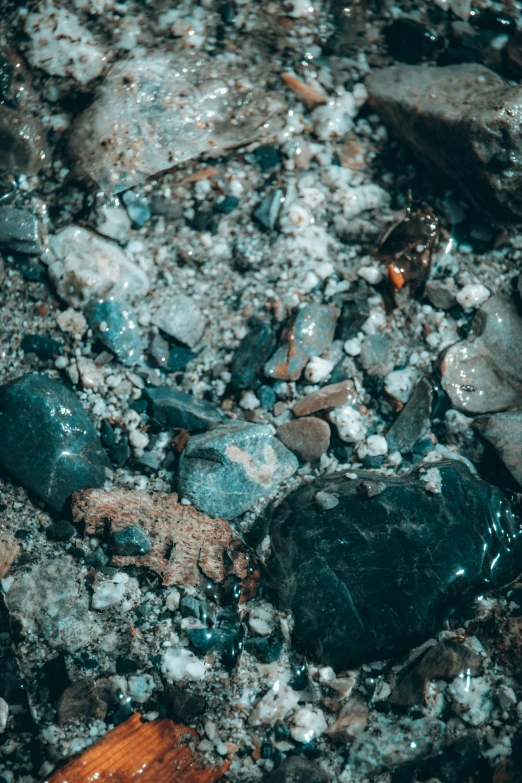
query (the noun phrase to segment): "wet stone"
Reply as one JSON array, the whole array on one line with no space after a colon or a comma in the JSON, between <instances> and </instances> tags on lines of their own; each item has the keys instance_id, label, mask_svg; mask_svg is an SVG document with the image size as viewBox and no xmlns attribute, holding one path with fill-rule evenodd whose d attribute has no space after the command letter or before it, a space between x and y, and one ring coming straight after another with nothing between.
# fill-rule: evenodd
<instances>
[{"instance_id":1,"label":"wet stone","mask_svg":"<svg viewBox=\"0 0 522 783\"><path fill-rule=\"evenodd\" d=\"M419 380L410 398L389 430L386 435L389 452L396 452L405 453L411 451L416 442L429 430L435 395L433 387L429 379L424 377Z\"/></svg>"},{"instance_id":2,"label":"wet stone","mask_svg":"<svg viewBox=\"0 0 522 783\"><path fill-rule=\"evenodd\" d=\"M370 310L367 299L354 297L349 299L343 303L340 316L337 323L336 338L342 340L343 342L356 336L369 316Z\"/></svg>"},{"instance_id":3,"label":"wet stone","mask_svg":"<svg viewBox=\"0 0 522 783\"><path fill-rule=\"evenodd\" d=\"M126 208L129 217L136 228L142 228L145 223L150 219L151 214L147 199L131 190L129 190L122 194L121 198Z\"/></svg>"},{"instance_id":4,"label":"wet stone","mask_svg":"<svg viewBox=\"0 0 522 783\"><path fill-rule=\"evenodd\" d=\"M354 401L356 396L353 381L345 380L338 383L325 386L318 390L307 395L294 404L293 411L296 416L307 416L318 411L328 411L344 405L350 404Z\"/></svg>"},{"instance_id":5,"label":"wet stone","mask_svg":"<svg viewBox=\"0 0 522 783\"><path fill-rule=\"evenodd\" d=\"M233 614L223 613L212 627L188 628L183 630L196 649L205 655L214 650L221 653L224 665L229 669L234 666L243 647L243 629Z\"/></svg>"},{"instance_id":6,"label":"wet stone","mask_svg":"<svg viewBox=\"0 0 522 783\"><path fill-rule=\"evenodd\" d=\"M231 368L232 382L235 387L239 389L254 388L259 384L265 362L274 350L276 343L275 333L268 322L253 318L248 324L249 330L237 349L234 355Z\"/></svg>"},{"instance_id":7,"label":"wet stone","mask_svg":"<svg viewBox=\"0 0 522 783\"><path fill-rule=\"evenodd\" d=\"M171 297L162 305L153 318L153 323L164 332L190 348L194 347L201 340L207 320L191 297L183 295Z\"/></svg>"},{"instance_id":8,"label":"wet stone","mask_svg":"<svg viewBox=\"0 0 522 783\"><path fill-rule=\"evenodd\" d=\"M522 411L509 411L476 417L473 422L473 426L493 447L506 467L518 483L522 486Z\"/></svg>"},{"instance_id":9,"label":"wet stone","mask_svg":"<svg viewBox=\"0 0 522 783\"><path fill-rule=\"evenodd\" d=\"M298 464L296 457L275 437L271 426L235 422L219 426L209 432L191 437L181 456L179 475L179 488L181 497L189 499L196 507L212 517L221 516L227 519L235 518L250 508L260 499L272 493L283 480L290 477L297 470Z\"/></svg>"},{"instance_id":10,"label":"wet stone","mask_svg":"<svg viewBox=\"0 0 522 783\"><path fill-rule=\"evenodd\" d=\"M313 417L304 417L283 423L277 430L277 436L282 442L289 449L303 462L315 462L327 451L330 441L330 428L327 422L321 419Z\"/></svg>"},{"instance_id":11,"label":"wet stone","mask_svg":"<svg viewBox=\"0 0 522 783\"><path fill-rule=\"evenodd\" d=\"M267 377L282 380L298 380L309 359L322 354L329 348L333 340L336 323L340 311L334 306L311 304L304 307L284 329L279 342L279 346L273 355L265 364L264 371Z\"/></svg>"},{"instance_id":12,"label":"wet stone","mask_svg":"<svg viewBox=\"0 0 522 783\"><path fill-rule=\"evenodd\" d=\"M171 427L185 429L199 432L221 424L226 420L224 414L217 408L209 402L197 399L183 392L175 390L170 387L151 387L144 390L144 396L148 402L150 415L161 424Z\"/></svg>"},{"instance_id":13,"label":"wet stone","mask_svg":"<svg viewBox=\"0 0 522 783\"><path fill-rule=\"evenodd\" d=\"M40 255L44 249L41 238L40 222L28 209L21 209L7 205L0 207L0 246L9 251L30 255Z\"/></svg>"},{"instance_id":14,"label":"wet stone","mask_svg":"<svg viewBox=\"0 0 522 783\"><path fill-rule=\"evenodd\" d=\"M357 663L379 660L407 651L438 631L448 611L476 594L508 583L519 574L521 509L502 492L469 473L465 465L456 461L436 463L442 490L437 494L427 491L421 468L402 478L378 477L386 487L375 496L360 491L361 482L375 480L374 474L356 473L357 479L347 479L344 474L321 477L287 497L271 517L270 532L273 557L268 566L283 609L291 609L295 620L293 643L298 651L339 671ZM340 503L327 511L313 500L318 490L334 494Z\"/></svg>"},{"instance_id":15,"label":"wet stone","mask_svg":"<svg viewBox=\"0 0 522 783\"><path fill-rule=\"evenodd\" d=\"M446 353L442 365L442 383L454 407L467 413L478 414L500 411L507 408L519 406L522 389L522 355L519 349L522 339L522 322L515 301L501 295L495 295L490 297L474 316L467 339L451 346Z\"/></svg>"},{"instance_id":16,"label":"wet stone","mask_svg":"<svg viewBox=\"0 0 522 783\"><path fill-rule=\"evenodd\" d=\"M113 533L112 540L114 550L117 555L122 556L138 556L145 555L152 551L152 546L150 541L147 536L140 527L130 526Z\"/></svg>"},{"instance_id":17,"label":"wet stone","mask_svg":"<svg viewBox=\"0 0 522 783\"><path fill-rule=\"evenodd\" d=\"M133 365L139 361L141 352L141 342L138 330L136 317L129 307L114 299L97 300L88 310L88 321L95 337L101 341L124 365Z\"/></svg>"},{"instance_id":18,"label":"wet stone","mask_svg":"<svg viewBox=\"0 0 522 783\"><path fill-rule=\"evenodd\" d=\"M429 59L433 54L437 41L437 35L429 30L425 26L414 19L406 17L402 17L393 21L384 31L384 35L389 54L395 59L405 63L414 64L425 58Z\"/></svg>"},{"instance_id":19,"label":"wet stone","mask_svg":"<svg viewBox=\"0 0 522 783\"><path fill-rule=\"evenodd\" d=\"M25 335L21 343L22 350L26 353L34 353L39 359L48 360L56 357L62 353L63 349L61 343L54 339L43 335Z\"/></svg>"},{"instance_id":20,"label":"wet stone","mask_svg":"<svg viewBox=\"0 0 522 783\"><path fill-rule=\"evenodd\" d=\"M59 511L72 493L86 487L101 487L105 481L108 462L93 424L84 408L74 394L63 383L35 374L28 374L0 387L0 463L22 486Z\"/></svg>"},{"instance_id":21,"label":"wet stone","mask_svg":"<svg viewBox=\"0 0 522 783\"><path fill-rule=\"evenodd\" d=\"M441 67L399 66L372 71L366 82L371 104L396 135L408 144L422 163L459 183L469 201L492 219L502 224L522 221L522 144L519 129L518 115L522 101L522 87L508 85L493 71L474 63Z\"/></svg>"},{"instance_id":22,"label":"wet stone","mask_svg":"<svg viewBox=\"0 0 522 783\"><path fill-rule=\"evenodd\" d=\"M175 720L185 723L189 723L204 712L206 704L205 697L199 694L183 690L177 686L172 684L167 684L165 688L165 702L167 714Z\"/></svg>"},{"instance_id":23,"label":"wet stone","mask_svg":"<svg viewBox=\"0 0 522 783\"><path fill-rule=\"evenodd\" d=\"M269 230L274 230L283 203L284 191L280 189L276 189L264 197L259 204L254 212L254 217L261 226Z\"/></svg>"},{"instance_id":24,"label":"wet stone","mask_svg":"<svg viewBox=\"0 0 522 783\"><path fill-rule=\"evenodd\" d=\"M36 119L24 115L4 105L0 105L0 168L26 174L35 174L40 170L43 159L42 155L44 147L44 134Z\"/></svg>"}]
</instances>

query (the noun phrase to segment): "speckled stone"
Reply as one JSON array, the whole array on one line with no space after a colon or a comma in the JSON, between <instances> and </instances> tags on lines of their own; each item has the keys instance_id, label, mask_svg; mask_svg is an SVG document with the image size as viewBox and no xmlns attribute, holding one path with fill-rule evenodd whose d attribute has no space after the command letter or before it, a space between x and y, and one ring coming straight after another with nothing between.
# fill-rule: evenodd
<instances>
[{"instance_id":1,"label":"speckled stone","mask_svg":"<svg viewBox=\"0 0 522 783\"><path fill-rule=\"evenodd\" d=\"M310 358L320 355L328 349L332 343L339 311L335 306L311 304L300 310L292 321L283 331L277 349L271 358L265 363L264 372L267 377L283 380L298 380L303 370Z\"/></svg>"},{"instance_id":2,"label":"speckled stone","mask_svg":"<svg viewBox=\"0 0 522 783\"><path fill-rule=\"evenodd\" d=\"M297 650L313 661L331 665L337 672L359 663L386 658L407 651L438 632L449 609L484 591L505 585L519 574L522 545L520 508L499 490L471 474L464 464L454 461L436 463L441 483L441 494L427 491L421 468L402 478L382 477L383 490L372 497L360 487L375 475L357 471L357 479L347 479L344 474L320 477L287 497L271 517L270 532L273 557L268 565L283 609L292 609L295 622L292 640ZM339 503L328 510L313 501L318 489L338 498Z\"/></svg>"},{"instance_id":3,"label":"speckled stone","mask_svg":"<svg viewBox=\"0 0 522 783\"><path fill-rule=\"evenodd\" d=\"M21 209L10 206L0 206L0 245L8 250L29 255L40 255L44 249L40 234L41 230L38 219L28 209Z\"/></svg>"},{"instance_id":4,"label":"speckled stone","mask_svg":"<svg viewBox=\"0 0 522 783\"><path fill-rule=\"evenodd\" d=\"M180 496L189 499L196 507L212 517L222 516L227 519L235 518L252 507L257 501L273 492L281 481L291 476L297 470L298 464L296 457L274 436L273 429L267 425L235 422L219 426L208 432L190 438L180 460L179 481Z\"/></svg>"},{"instance_id":5,"label":"speckled stone","mask_svg":"<svg viewBox=\"0 0 522 783\"><path fill-rule=\"evenodd\" d=\"M313 417L304 417L283 423L277 430L277 435L284 445L292 451L303 462L315 462L327 451L330 441L330 428L327 422L321 419Z\"/></svg>"},{"instance_id":6,"label":"speckled stone","mask_svg":"<svg viewBox=\"0 0 522 783\"><path fill-rule=\"evenodd\" d=\"M454 407L467 413L488 413L519 406L522 393L522 353L519 348L522 343L522 320L515 301L500 294L490 297L474 316L467 339L451 346L446 353L442 365L442 384Z\"/></svg>"},{"instance_id":7,"label":"speckled stone","mask_svg":"<svg viewBox=\"0 0 522 783\"><path fill-rule=\"evenodd\" d=\"M318 411L325 410L329 410L352 403L356 397L355 389L352 381L348 380L343 380L341 382L324 386L318 390L306 395L294 404L293 411L296 416L307 416Z\"/></svg>"},{"instance_id":8,"label":"speckled stone","mask_svg":"<svg viewBox=\"0 0 522 783\"><path fill-rule=\"evenodd\" d=\"M0 463L26 489L59 511L72 493L86 487L102 487L106 478L106 469L109 464L94 427L87 413L75 395L62 383L37 374L28 374L0 387Z\"/></svg>"},{"instance_id":9,"label":"speckled stone","mask_svg":"<svg viewBox=\"0 0 522 783\"><path fill-rule=\"evenodd\" d=\"M123 364L128 365L136 364L139 360L141 352L141 342L137 326L137 318L129 307L114 299L110 298L103 300L97 300L88 310L88 321L95 337L99 339Z\"/></svg>"},{"instance_id":10,"label":"speckled stone","mask_svg":"<svg viewBox=\"0 0 522 783\"><path fill-rule=\"evenodd\" d=\"M144 397L148 401L150 415L161 424L176 428L180 428L198 432L211 428L223 423L226 419L223 413L211 403L205 400L201 400L185 393L168 387L151 387L144 390Z\"/></svg>"},{"instance_id":11,"label":"speckled stone","mask_svg":"<svg viewBox=\"0 0 522 783\"><path fill-rule=\"evenodd\" d=\"M207 319L200 310L196 303L191 297L184 295L179 295L168 298L153 317L153 323L164 332L190 348L194 347L200 340L204 332Z\"/></svg>"}]
</instances>

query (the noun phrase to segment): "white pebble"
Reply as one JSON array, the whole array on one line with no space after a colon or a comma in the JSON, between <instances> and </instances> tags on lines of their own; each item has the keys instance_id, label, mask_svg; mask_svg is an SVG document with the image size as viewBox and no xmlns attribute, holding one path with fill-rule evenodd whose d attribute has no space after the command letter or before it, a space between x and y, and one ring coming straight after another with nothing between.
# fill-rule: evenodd
<instances>
[{"instance_id":1,"label":"white pebble","mask_svg":"<svg viewBox=\"0 0 522 783\"><path fill-rule=\"evenodd\" d=\"M358 356L361 352L361 344L359 338L355 337L349 339L345 341L344 346L344 350L348 355L353 356Z\"/></svg>"},{"instance_id":2,"label":"white pebble","mask_svg":"<svg viewBox=\"0 0 522 783\"><path fill-rule=\"evenodd\" d=\"M489 297L491 293L483 284L468 284L461 289L456 296L457 302L464 308L479 308Z\"/></svg>"},{"instance_id":3,"label":"white pebble","mask_svg":"<svg viewBox=\"0 0 522 783\"><path fill-rule=\"evenodd\" d=\"M279 679L258 703L249 717L248 722L251 726L256 726L264 724L274 724L278 721L283 719L290 711L296 707L299 701L300 695L289 686L283 685Z\"/></svg>"},{"instance_id":4,"label":"white pebble","mask_svg":"<svg viewBox=\"0 0 522 783\"><path fill-rule=\"evenodd\" d=\"M320 357L313 357L309 362L305 370L305 378L312 383L319 383L330 375L335 366L335 361L328 359L324 359Z\"/></svg>"},{"instance_id":5,"label":"white pebble","mask_svg":"<svg viewBox=\"0 0 522 783\"><path fill-rule=\"evenodd\" d=\"M242 393L241 398L239 405L244 410L254 410L260 407L260 401L252 390L247 390Z\"/></svg>"},{"instance_id":6,"label":"white pebble","mask_svg":"<svg viewBox=\"0 0 522 783\"><path fill-rule=\"evenodd\" d=\"M87 329L87 321L81 312L79 312L72 308L69 308L64 311L60 312L56 318L56 321L61 331L79 336L81 338Z\"/></svg>"},{"instance_id":7,"label":"white pebble","mask_svg":"<svg viewBox=\"0 0 522 783\"><path fill-rule=\"evenodd\" d=\"M274 625L274 614L269 609L262 607L254 607L249 614L249 618L248 622L251 629L257 634L261 636L268 636L272 632Z\"/></svg>"},{"instance_id":8,"label":"white pebble","mask_svg":"<svg viewBox=\"0 0 522 783\"><path fill-rule=\"evenodd\" d=\"M76 362L79 375L81 382L83 388L88 388L97 389L103 382L103 373L93 360L85 357L79 357Z\"/></svg>"},{"instance_id":9,"label":"white pebble","mask_svg":"<svg viewBox=\"0 0 522 783\"><path fill-rule=\"evenodd\" d=\"M367 438L366 444L367 446L367 456L381 456L386 454L388 450L388 445L385 437L378 435L372 435Z\"/></svg>"},{"instance_id":10,"label":"white pebble","mask_svg":"<svg viewBox=\"0 0 522 783\"><path fill-rule=\"evenodd\" d=\"M0 734L4 732L6 727L9 713L9 705L4 699L0 697Z\"/></svg>"},{"instance_id":11,"label":"white pebble","mask_svg":"<svg viewBox=\"0 0 522 783\"><path fill-rule=\"evenodd\" d=\"M367 429L361 415L357 410L350 406L346 405L335 409L329 415L330 420L337 428L339 437L346 442L353 443L357 443L363 440L366 434Z\"/></svg>"},{"instance_id":12,"label":"white pebble","mask_svg":"<svg viewBox=\"0 0 522 783\"><path fill-rule=\"evenodd\" d=\"M115 578L111 580L98 582L93 589L92 608L99 611L102 611L117 605L123 601L126 590L126 583Z\"/></svg>"},{"instance_id":13,"label":"white pebble","mask_svg":"<svg viewBox=\"0 0 522 783\"><path fill-rule=\"evenodd\" d=\"M165 606L168 611L174 612L179 608L181 596L179 591L174 589L170 591L167 595L165 602Z\"/></svg>"},{"instance_id":14,"label":"white pebble","mask_svg":"<svg viewBox=\"0 0 522 783\"><path fill-rule=\"evenodd\" d=\"M399 401L403 403L407 402L413 390L417 377L417 371L411 367L393 371L386 376L385 383L385 388L388 394Z\"/></svg>"},{"instance_id":15,"label":"white pebble","mask_svg":"<svg viewBox=\"0 0 522 783\"><path fill-rule=\"evenodd\" d=\"M375 266L364 266L358 269L358 275L371 285L376 285L382 281L383 277L382 272L379 267Z\"/></svg>"},{"instance_id":16,"label":"white pebble","mask_svg":"<svg viewBox=\"0 0 522 783\"><path fill-rule=\"evenodd\" d=\"M135 429L129 433L129 441L134 449L145 449L149 442L149 438L147 434L139 430Z\"/></svg>"},{"instance_id":17,"label":"white pebble","mask_svg":"<svg viewBox=\"0 0 522 783\"><path fill-rule=\"evenodd\" d=\"M161 670L166 677L172 681L180 681L185 679L196 680L200 680L205 677L206 671L204 662L199 660L193 653L184 648L169 648L165 654Z\"/></svg>"},{"instance_id":18,"label":"white pebble","mask_svg":"<svg viewBox=\"0 0 522 783\"><path fill-rule=\"evenodd\" d=\"M292 737L296 742L307 743L323 734L327 727L327 724L322 711L317 708L312 708L303 707L296 712L293 717L290 732Z\"/></svg>"},{"instance_id":19,"label":"white pebble","mask_svg":"<svg viewBox=\"0 0 522 783\"><path fill-rule=\"evenodd\" d=\"M130 696L138 703L142 704L148 700L156 686L153 677L149 674L145 674L139 675L134 675L129 677L128 682L128 688Z\"/></svg>"}]
</instances>

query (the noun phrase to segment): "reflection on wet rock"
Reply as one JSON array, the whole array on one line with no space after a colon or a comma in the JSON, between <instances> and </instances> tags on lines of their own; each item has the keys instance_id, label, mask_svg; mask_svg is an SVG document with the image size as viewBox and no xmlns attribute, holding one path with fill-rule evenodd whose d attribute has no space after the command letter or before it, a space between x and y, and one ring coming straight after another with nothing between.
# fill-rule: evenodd
<instances>
[{"instance_id":1,"label":"reflection on wet rock","mask_svg":"<svg viewBox=\"0 0 522 783\"><path fill-rule=\"evenodd\" d=\"M62 383L37 374L29 374L0 387L0 463L22 486L59 511L72 493L86 487L101 487L105 481L108 462L93 424L84 408L74 394Z\"/></svg>"},{"instance_id":2,"label":"reflection on wet rock","mask_svg":"<svg viewBox=\"0 0 522 783\"><path fill-rule=\"evenodd\" d=\"M427 473L422 467L403 478L378 477L384 488L376 495L363 491L362 484L375 478L374 474L359 472L318 478L288 497L273 514L270 529L273 557L268 566L279 595L281 608L291 609L296 620L292 638L297 650L339 671L355 663L385 658L406 651L439 629L445 613L453 606L479 592L506 584L519 574L522 545L520 509L504 494L471 474L463 464L456 462L440 462ZM337 497L338 505L326 507L312 501L319 489ZM440 481L440 493L427 492L434 469Z\"/></svg>"}]
</instances>

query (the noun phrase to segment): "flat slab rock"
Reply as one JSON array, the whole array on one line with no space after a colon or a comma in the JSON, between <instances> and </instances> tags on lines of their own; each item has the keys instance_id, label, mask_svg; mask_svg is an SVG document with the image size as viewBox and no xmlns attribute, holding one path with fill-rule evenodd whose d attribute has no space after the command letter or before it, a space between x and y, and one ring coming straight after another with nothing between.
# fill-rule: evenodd
<instances>
[{"instance_id":1,"label":"flat slab rock","mask_svg":"<svg viewBox=\"0 0 522 783\"><path fill-rule=\"evenodd\" d=\"M260 499L271 494L283 480L293 475L298 467L297 458L276 438L272 426L234 422L218 426L208 432L191 437L181 456L179 474L179 491L181 496L190 500L195 506L211 516L223 516L231 520L251 508Z\"/></svg>"},{"instance_id":2,"label":"flat slab rock","mask_svg":"<svg viewBox=\"0 0 522 783\"><path fill-rule=\"evenodd\" d=\"M467 339L451 346L446 353L442 365L442 383L454 407L467 413L477 414L494 412L519 406L522 390L522 356L520 349L522 338L522 319L514 299L499 295L490 297L474 316Z\"/></svg>"},{"instance_id":3,"label":"flat slab rock","mask_svg":"<svg viewBox=\"0 0 522 783\"><path fill-rule=\"evenodd\" d=\"M311 659L340 670L359 663L386 658L409 650L440 629L447 610L484 590L502 586L518 576L521 569L522 542L519 535L522 525L521 510L496 488L473 476L461 462L450 461L436 463L441 485L440 495L427 491L426 468L418 468L405 478L378 477L377 494L370 490L377 485L376 474L358 472L352 480L343 474L321 477L288 496L274 513L269 525L273 556L267 565L283 609L292 609L295 622L293 641L296 648ZM314 500L317 492L327 492L339 501L328 509Z\"/></svg>"},{"instance_id":4,"label":"flat slab rock","mask_svg":"<svg viewBox=\"0 0 522 783\"><path fill-rule=\"evenodd\" d=\"M110 467L92 421L74 393L62 383L34 373L26 375L0 387L0 464L25 488L47 503L51 508L60 511L68 497L74 492L85 487L101 487L106 479L106 468Z\"/></svg>"},{"instance_id":5,"label":"flat slab rock","mask_svg":"<svg viewBox=\"0 0 522 783\"><path fill-rule=\"evenodd\" d=\"M370 103L396 135L408 144L421 162L459 182L468 200L498 223L521 222L522 218L522 138L520 132L520 113L522 102L522 87L508 85L502 78L484 66L473 62L443 67L431 67L407 65L395 66L374 71L366 81Z\"/></svg>"},{"instance_id":6,"label":"flat slab rock","mask_svg":"<svg viewBox=\"0 0 522 783\"><path fill-rule=\"evenodd\" d=\"M211 519L194 508L179 503L177 494L154 493L121 489L110 491L93 489L76 493L73 498L73 516L76 522L84 522L86 534L100 536L108 534L110 538L120 531L136 527L144 531L152 546L150 551L142 555L125 556L113 555L112 562L117 566L122 567L133 564L146 566L160 575L165 585L200 585L202 574L216 582L222 582L230 572L241 578L246 578L248 571L248 560L241 549L234 546L237 540L229 524L223 519ZM224 556L226 551L231 565L225 567Z\"/></svg>"}]
</instances>

